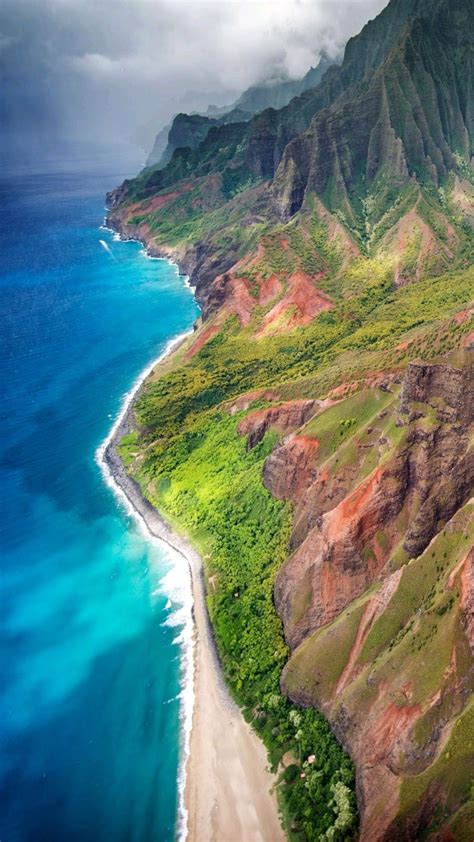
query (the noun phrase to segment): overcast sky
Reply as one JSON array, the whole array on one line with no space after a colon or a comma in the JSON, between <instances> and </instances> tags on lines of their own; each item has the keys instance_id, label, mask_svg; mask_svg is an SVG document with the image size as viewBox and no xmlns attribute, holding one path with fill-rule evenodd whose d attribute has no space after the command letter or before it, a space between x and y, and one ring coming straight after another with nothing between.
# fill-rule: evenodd
<instances>
[{"instance_id":1,"label":"overcast sky","mask_svg":"<svg viewBox=\"0 0 474 842\"><path fill-rule=\"evenodd\" d=\"M208 98L218 104L229 101L252 83L277 76L299 77L316 64L322 49L334 55L348 39L385 6L388 0L0 0L0 116L3 144L22 149L20 141L46 148L60 139L107 143L132 136L136 128L153 119L159 129L175 111L206 107Z\"/></svg>"}]
</instances>

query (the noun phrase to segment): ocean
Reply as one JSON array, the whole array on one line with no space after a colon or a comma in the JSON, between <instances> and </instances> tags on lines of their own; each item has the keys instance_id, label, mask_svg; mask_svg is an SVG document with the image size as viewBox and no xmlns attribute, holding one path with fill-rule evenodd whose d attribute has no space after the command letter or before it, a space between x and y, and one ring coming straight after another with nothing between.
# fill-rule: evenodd
<instances>
[{"instance_id":1,"label":"ocean","mask_svg":"<svg viewBox=\"0 0 474 842\"><path fill-rule=\"evenodd\" d=\"M179 750L182 733L183 657L189 605L188 576L184 562L160 544L147 539L105 482L95 456L120 410L123 398L143 369L166 348L167 341L190 328L198 312L191 290L171 263L147 258L139 244L117 241L110 231L101 230L105 192L133 173L109 165L106 174L86 170L3 177L0 182L2 221L0 228L1 433L0 442L1 527L0 634L0 842L160 842L175 839L177 825Z\"/></svg>"}]
</instances>

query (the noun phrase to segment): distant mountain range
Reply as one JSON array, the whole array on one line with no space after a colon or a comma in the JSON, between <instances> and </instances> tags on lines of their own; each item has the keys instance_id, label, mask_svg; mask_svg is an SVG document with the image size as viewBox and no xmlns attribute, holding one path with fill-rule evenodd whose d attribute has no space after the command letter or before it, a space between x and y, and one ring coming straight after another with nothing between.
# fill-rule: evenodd
<instances>
[{"instance_id":1,"label":"distant mountain range","mask_svg":"<svg viewBox=\"0 0 474 842\"><path fill-rule=\"evenodd\" d=\"M331 64L338 63L339 59L331 60L323 53L317 66L309 70L302 79L277 81L273 80L248 88L237 100L227 107L208 106L205 114L192 113L191 115L180 113L173 118L172 122L158 132L151 152L147 160L147 166L159 165L162 169L171 159L176 148L188 148L195 149L205 138L211 126L222 125L231 122L246 122L256 113L270 107L278 109L284 106L294 97L319 83L325 71Z\"/></svg>"}]
</instances>

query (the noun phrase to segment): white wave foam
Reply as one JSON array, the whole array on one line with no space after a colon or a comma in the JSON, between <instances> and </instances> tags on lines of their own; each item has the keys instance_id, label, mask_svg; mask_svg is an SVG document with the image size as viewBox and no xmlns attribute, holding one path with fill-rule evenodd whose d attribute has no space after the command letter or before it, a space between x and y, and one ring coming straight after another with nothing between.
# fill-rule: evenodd
<instances>
[{"instance_id":1,"label":"white wave foam","mask_svg":"<svg viewBox=\"0 0 474 842\"><path fill-rule=\"evenodd\" d=\"M162 704L165 705L170 704L176 701L179 701L181 697L181 694L177 694L169 699L163 701Z\"/></svg>"},{"instance_id":2,"label":"white wave foam","mask_svg":"<svg viewBox=\"0 0 474 842\"><path fill-rule=\"evenodd\" d=\"M177 263L171 259L150 254L149 249L144 245L142 241L134 238L122 238L121 234L113 229L109 228L106 223L106 216L100 228L101 229L112 233L114 241L132 242L140 244L142 248L139 253L145 256L150 260L166 261L170 265L174 267L177 275L183 278L184 285L194 295L196 288L195 286L191 285L189 277L187 274L182 274ZM196 303L199 308L199 304L196 301Z\"/></svg>"},{"instance_id":3,"label":"white wave foam","mask_svg":"<svg viewBox=\"0 0 474 842\"><path fill-rule=\"evenodd\" d=\"M158 363L168 356L185 337L192 334L192 329L168 341L162 353L140 373L131 388L123 397L119 412L107 436L96 450L95 459L102 473L104 480L128 515L133 519L146 539L152 543L159 545L161 553L165 553L172 564L161 581L160 586L171 604L178 603L179 608L170 614L170 618L179 618L179 622L170 622L169 625L183 625L182 631L173 641L181 647L180 716L181 739L178 778L178 799L177 836L178 842L185 842L188 834L188 816L184 798L194 703L194 624L192 616L193 595L190 568L180 553L150 531L143 516L137 511L128 497L115 480L105 458L106 451L127 413L139 389ZM179 275L179 267L171 261L167 261L174 265ZM110 231L104 223L103 229Z\"/></svg>"},{"instance_id":4,"label":"white wave foam","mask_svg":"<svg viewBox=\"0 0 474 842\"><path fill-rule=\"evenodd\" d=\"M187 606L183 606L176 608L170 612L166 618L161 624L162 627L170 628L174 628L185 625L188 614Z\"/></svg>"}]
</instances>

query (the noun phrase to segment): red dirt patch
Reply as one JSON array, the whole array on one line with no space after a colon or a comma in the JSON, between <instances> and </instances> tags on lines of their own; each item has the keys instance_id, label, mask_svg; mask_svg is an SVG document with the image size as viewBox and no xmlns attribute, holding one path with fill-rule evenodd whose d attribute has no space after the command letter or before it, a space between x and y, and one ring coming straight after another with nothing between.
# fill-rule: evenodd
<instances>
[{"instance_id":1,"label":"red dirt patch","mask_svg":"<svg viewBox=\"0 0 474 842\"><path fill-rule=\"evenodd\" d=\"M289 277L287 291L281 300L265 315L259 336L271 332L281 318L290 312L288 321L285 327L290 330L297 327L309 324L318 313L329 309L333 306L329 297L315 286L315 281L323 277L325 273L320 273L313 278L300 269Z\"/></svg>"},{"instance_id":2,"label":"red dirt patch","mask_svg":"<svg viewBox=\"0 0 474 842\"><path fill-rule=\"evenodd\" d=\"M454 322L458 325L465 323L473 315L474 309L473 307L470 307L462 311L461 311L454 316Z\"/></svg>"},{"instance_id":3,"label":"red dirt patch","mask_svg":"<svg viewBox=\"0 0 474 842\"><path fill-rule=\"evenodd\" d=\"M146 212L152 212L163 207L172 201L178 198L185 190L180 191L176 190L165 194L159 195L150 200L146 205Z\"/></svg>"},{"instance_id":4,"label":"red dirt patch","mask_svg":"<svg viewBox=\"0 0 474 842\"><path fill-rule=\"evenodd\" d=\"M467 638L472 651L474 651L474 549L471 549L467 554L464 560L464 564L461 576L461 606L464 616L464 624Z\"/></svg>"},{"instance_id":5,"label":"red dirt patch","mask_svg":"<svg viewBox=\"0 0 474 842\"><path fill-rule=\"evenodd\" d=\"M241 420L238 426L238 433L243 436L247 434L249 447L253 447L262 439L266 431L272 427L282 433L297 429L307 422L314 412L316 403L314 400L295 400L286 403L254 411ZM300 437L303 441L306 437Z\"/></svg>"},{"instance_id":6,"label":"red dirt patch","mask_svg":"<svg viewBox=\"0 0 474 842\"><path fill-rule=\"evenodd\" d=\"M227 287L230 293L223 308L228 315L236 315L242 326L248 325L256 302L249 292L249 283L245 279L230 275L228 276Z\"/></svg>"},{"instance_id":7,"label":"red dirt patch","mask_svg":"<svg viewBox=\"0 0 474 842\"><path fill-rule=\"evenodd\" d=\"M264 307L277 297L281 292L281 284L277 275L273 274L260 282L259 297L259 304Z\"/></svg>"},{"instance_id":8,"label":"red dirt patch","mask_svg":"<svg viewBox=\"0 0 474 842\"><path fill-rule=\"evenodd\" d=\"M343 526L347 521L351 521L356 518L360 518L363 512L368 509L368 504L372 501L378 491L380 482L383 472L383 467L379 467L364 481L347 497L346 497L332 513L331 531L335 538L342 530Z\"/></svg>"},{"instance_id":9,"label":"red dirt patch","mask_svg":"<svg viewBox=\"0 0 474 842\"><path fill-rule=\"evenodd\" d=\"M402 342L395 347L395 350L400 351L404 351L410 346L411 342L411 340L407 340Z\"/></svg>"},{"instance_id":10,"label":"red dirt patch","mask_svg":"<svg viewBox=\"0 0 474 842\"><path fill-rule=\"evenodd\" d=\"M271 390L256 390L251 392L243 394L233 402L229 408L229 413L233 415L238 412L247 410L251 405L254 402L258 400L269 401L275 401L280 399L279 395L275 392Z\"/></svg>"},{"instance_id":11,"label":"red dirt patch","mask_svg":"<svg viewBox=\"0 0 474 842\"><path fill-rule=\"evenodd\" d=\"M219 325L213 324L208 326L204 329L202 331L186 353L186 359L192 359L203 347L209 340L219 332Z\"/></svg>"},{"instance_id":12,"label":"red dirt patch","mask_svg":"<svg viewBox=\"0 0 474 842\"><path fill-rule=\"evenodd\" d=\"M414 705L398 706L392 702L388 706L378 721L374 723L371 732L372 753L370 759L372 763L379 761L385 758L399 738L401 734L407 733L411 725L422 714L422 707L420 704Z\"/></svg>"},{"instance_id":13,"label":"red dirt patch","mask_svg":"<svg viewBox=\"0 0 474 842\"><path fill-rule=\"evenodd\" d=\"M474 330L467 335L467 336L464 342L464 347L467 348L471 348L474 344Z\"/></svg>"},{"instance_id":14,"label":"red dirt patch","mask_svg":"<svg viewBox=\"0 0 474 842\"><path fill-rule=\"evenodd\" d=\"M303 435L293 435L276 448L266 461L264 467L264 483L274 496L280 499L289 499L296 500L303 494L310 483L316 479L315 455L320 445L319 440Z\"/></svg>"}]
</instances>

